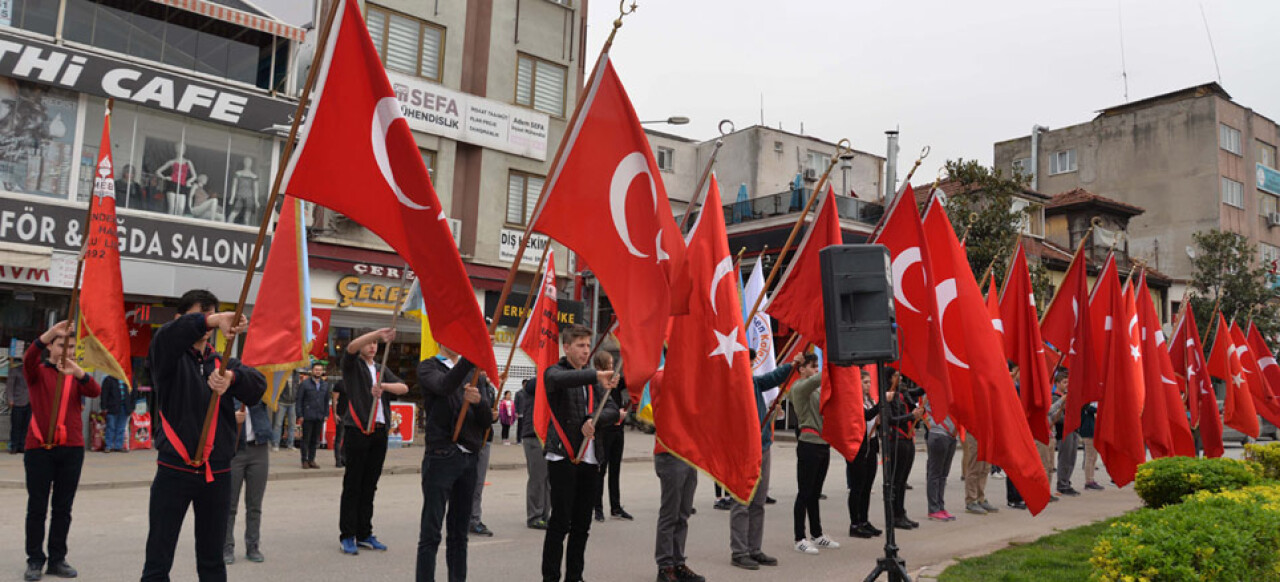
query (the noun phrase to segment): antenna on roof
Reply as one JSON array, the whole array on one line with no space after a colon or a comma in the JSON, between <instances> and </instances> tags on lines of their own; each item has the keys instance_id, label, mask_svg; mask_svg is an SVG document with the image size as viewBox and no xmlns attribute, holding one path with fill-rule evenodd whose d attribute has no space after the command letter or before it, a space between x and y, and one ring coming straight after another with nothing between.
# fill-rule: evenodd
<instances>
[{"instance_id":1,"label":"antenna on roof","mask_svg":"<svg viewBox=\"0 0 1280 582\"><path fill-rule=\"evenodd\" d=\"M763 126L765 125L764 116L764 106L763 91L760 94L760 125Z\"/></svg>"},{"instance_id":2,"label":"antenna on roof","mask_svg":"<svg viewBox=\"0 0 1280 582\"><path fill-rule=\"evenodd\" d=\"M1221 74L1212 37L1211 32L1203 6L1203 2L1200 2L1199 6L1203 22L1206 30L1206 34L1209 43L1217 77L1217 81L1220 85L1222 83Z\"/></svg>"},{"instance_id":3,"label":"antenna on roof","mask_svg":"<svg viewBox=\"0 0 1280 582\"><path fill-rule=\"evenodd\" d=\"M1124 30L1123 25L1122 0L1117 0L1117 10L1119 22L1120 42L1120 49L1122 65L1122 77L1124 96L1124 100L1127 104L1129 101L1128 91L1127 68L1125 54L1125 48L1123 32Z\"/></svg>"}]
</instances>

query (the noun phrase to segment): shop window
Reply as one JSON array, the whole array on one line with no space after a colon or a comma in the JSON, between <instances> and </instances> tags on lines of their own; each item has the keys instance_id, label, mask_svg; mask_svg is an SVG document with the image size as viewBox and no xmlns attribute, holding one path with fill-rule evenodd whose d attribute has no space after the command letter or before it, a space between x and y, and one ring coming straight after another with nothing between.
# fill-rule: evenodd
<instances>
[{"instance_id":1,"label":"shop window","mask_svg":"<svg viewBox=\"0 0 1280 582\"><path fill-rule=\"evenodd\" d=\"M0 187L5 191L66 198L70 193L71 172L74 161L74 134L78 119L78 98L75 93L42 85L4 78L0 78Z\"/></svg>"},{"instance_id":2,"label":"shop window","mask_svg":"<svg viewBox=\"0 0 1280 582\"><path fill-rule=\"evenodd\" d=\"M14 0L6 3L10 9L7 14L0 14L0 25L17 28L52 36L56 33L59 3L51 0Z\"/></svg>"}]
</instances>

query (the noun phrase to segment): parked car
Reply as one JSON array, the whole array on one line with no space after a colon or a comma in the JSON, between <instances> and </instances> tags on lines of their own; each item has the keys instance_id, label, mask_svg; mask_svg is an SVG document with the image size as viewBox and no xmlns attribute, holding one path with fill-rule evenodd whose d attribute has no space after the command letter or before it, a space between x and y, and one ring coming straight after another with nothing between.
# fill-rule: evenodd
<instances>
[{"instance_id":1,"label":"parked car","mask_svg":"<svg viewBox=\"0 0 1280 582\"><path fill-rule=\"evenodd\" d=\"M1259 434L1259 439L1268 438L1272 440L1280 440L1280 432L1274 424L1259 416L1260 429ZM1250 442L1250 437L1235 429L1223 424L1223 442L1237 442L1242 445ZM1223 408L1221 399L1219 402L1219 409Z\"/></svg>"}]
</instances>

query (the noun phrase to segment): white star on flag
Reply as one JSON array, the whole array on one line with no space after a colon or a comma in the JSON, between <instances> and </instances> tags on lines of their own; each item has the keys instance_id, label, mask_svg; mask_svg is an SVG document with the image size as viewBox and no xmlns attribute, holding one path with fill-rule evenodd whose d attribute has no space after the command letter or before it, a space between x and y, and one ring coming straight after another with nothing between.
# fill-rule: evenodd
<instances>
[{"instance_id":1,"label":"white star on flag","mask_svg":"<svg viewBox=\"0 0 1280 582\"><path fill-rule=\"evenodd\" d=\"M1244 384L1245 381L1243 375L1237 374L1232 376L1232 383L1238 386Z\"/></svg>"},{"instance_id":2,"label":"white star on flag","mask_svg":"<svg viewBox=\"0 0 1280 582\"><path fill-rule=\"evenodd\" d=\"M1135 361L1139 361L1141 358L1141 352L1139 346L1131 345L1130 352L1131 350L1131 355Z\"/></svg>"},{"instance_id":3,"label":"white star on flag","mask_svg":"<svg viewBox=\"0 0 1280 582\"><path fill-rule=\"evenodd\" d=\"M718 345L718 347L707 356L712 357L722 355L724 358L728 367L732 368L733 353L747 351L747 348L737 341L738 333L738 328L735 326L729 334L722 334L717 330L713 329Z\"/></svg>"}]
</instances>

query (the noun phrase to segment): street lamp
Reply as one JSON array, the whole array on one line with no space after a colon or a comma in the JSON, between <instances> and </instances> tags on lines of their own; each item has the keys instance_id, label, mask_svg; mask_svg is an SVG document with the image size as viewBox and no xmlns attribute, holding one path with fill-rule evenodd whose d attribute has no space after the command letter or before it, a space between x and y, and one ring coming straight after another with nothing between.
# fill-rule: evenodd
<instances>
[{"instance_id":1,"label":"street lamp","mask_svg":"<svg viewBox=\"0 0 1280 582\"><path fill-rule=\"evenodd\" d=\"M640 121L641 124L658 124L681 125L685 125L690 123L690 118L686 116L672 116L665 119L657 120Z\"/></svg>"}]
</instances>

